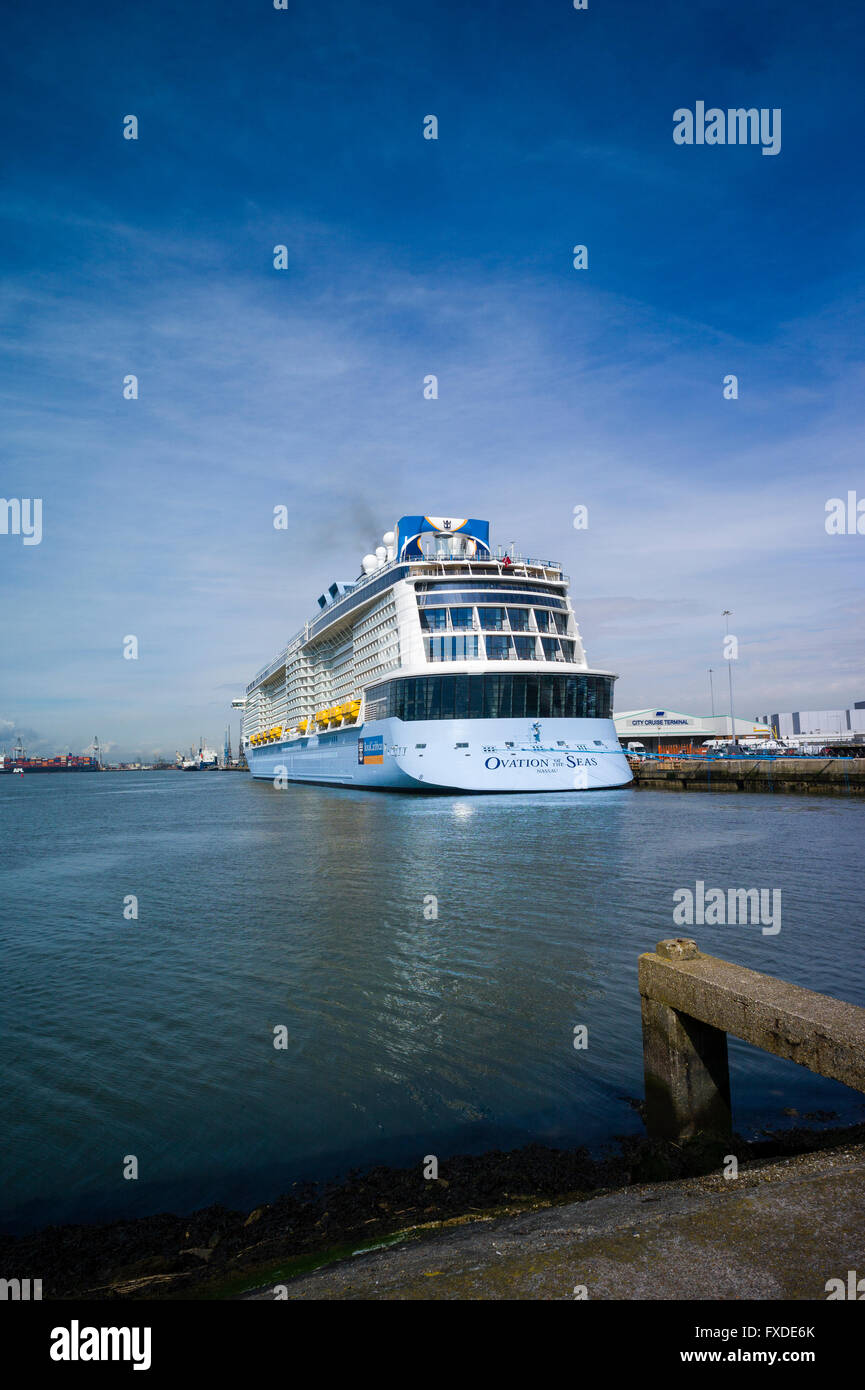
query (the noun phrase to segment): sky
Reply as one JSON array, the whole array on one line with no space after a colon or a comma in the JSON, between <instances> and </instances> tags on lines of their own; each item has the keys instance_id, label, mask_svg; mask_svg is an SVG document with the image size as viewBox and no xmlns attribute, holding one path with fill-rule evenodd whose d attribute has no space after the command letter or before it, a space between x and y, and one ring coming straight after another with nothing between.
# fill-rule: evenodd
<instances>
[{"instance_id":1,"label":"sky","mask_svg":"<svg viewBox=\"0 0 865 1390\"><path fill-rule=\"evenodd\" d=\"M826 534L826 501L865 489L862 462L864 12L854 3L639 3L629 0L450 3L224 3L106 7L49 3L7 12L0 98L2 129L0 384L3 498L42 498L42 542L0 533L0 747L21 736L30 752L84 751L96 733L113 759L170 757L204 737L220 749L232 699L303 623L330 582L356 578L360 560L403 513L489 517L493 539L564 563L590 665L619 672L615 707L709 712L708 668L714 668L716 708L727 709L723 609L740 646L733 671L737 714L842 707L863 698L863 536ZM781 148L674 143L674 111L708 107L781 110ZM138 400L123 399L127 375L138 376ZM423 398L426 375L438 377L438 400ZM274 269L274 246L287 246L287 268ZM723 398L728 374L738 377L738 399ZM574 507L588 508L587 529L574 529ZM423 138L427 115L438 118L438 139ZM138 139L124 139L126 116L137 116ZM574 246L587 246L587 268L574 268ZM123 659L127 636L137 637L138 659ZM287 530L272 525L278 505L288 507Z\"/></svg>"}]
</instances>

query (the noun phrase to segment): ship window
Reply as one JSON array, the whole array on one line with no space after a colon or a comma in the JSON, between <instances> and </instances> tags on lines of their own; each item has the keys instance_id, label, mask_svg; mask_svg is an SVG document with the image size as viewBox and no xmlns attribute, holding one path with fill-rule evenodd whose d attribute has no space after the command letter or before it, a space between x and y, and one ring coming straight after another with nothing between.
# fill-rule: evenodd
<instances>
[{"instance_id":1,"label":"ship window","mask_svg":"<svg viewBox=\"0 0 865 1390\"><path fill-rule=\"evenodd\" d=\"M458 749L461 748L469 748L469 744L466 742L457 742L454 747Z\"/></svg>"},{"instance_id":2,"label":"ship window","mask_svg":"<svg viewBox=\"0 0 865 1390\"><path fill-rule=\"evenodd\" d=\"M521 608L508 608L507 612L511 630L513 632L526 632L530 630L529 617L529 610Z\"/></svg>"},{"instance_id":3,"label":"ship window","mask_svg":"<svg viewBox=\"0 0 865 1390\"><path fill-rule=\"evenodd\" d=\"M565 660L571 662L574 660L575 641L564 638L560 638L560 646Z\"/></svg>"},{"instance_id":4,"label":"ship window","mask_svg":"<svg viewBox=\"0 0 865 1390\"><path fill-rule=\"evenodd\" d=\"M451 625L454 630L468 629L471 630L473 626L473 611L471 607L450 608Z\"/></svg>"},{"instance_id":5,"label":"ship window","mask_svg":"<svg viewBox=\"0 0 865 1390\"><path fill-rule=\"evenodd\" d=\"M468 636L456 636L430 637L426 639L427 659L431 662L456 661L479 658L479 637L475 634Z\"/></svg>"},{"instance_id":6,"label":"ship window","mask_svg":"<svg viewBox=\"0 0 865 1390\"><path fill-rule=\"evenodd\" d=\"M552 637L547 637L543 636L541 640L545 659L549 661L555 661L560 659L558 638Z\"/></svg>"},{"instance_id":7,"label":"ship window","mask_svg":"<svg viewBox=\"0 0 865 1390\"><path fill-rule=\"evenodd\" d=\"M540 677L528 676L525 682L525 708L524 713L525 717L533 719L538 717L538 696ZM523 713L521 709L520 713L521 717Z\"/></svg>"},{"instance_id":8,"label":"ship window","mask_svg":"<svg viewBox=\"0 0 865 1390\"><path fill-rule=\"evenodd\" d=\"M491 634L486 637L486 650L487 658L491 660L508 660L510 653L510 647L511 639L506 635Z\"/></svg>"},{"instance_id":9,"label":"ship window","mask_svg":"<svg viewBox=\"0 0 865 1390\"><path fill-rule=\"evenodd\" d=\"M560 718L565 716L565 691L564 682L559 680L555 680L550 683L552 702L551 714L553 718Z\"/></svg>"},{"instance_id":10,"label":"ship window","mask_svg":"<svg viewBox=\"0 0 865 1390\"><path fill-rule=\"evenodd\" d=\"M566 613L554 612L553 617L556 630L560 635L567 634L568 630L568 621Z\"/></svg>"},{"instance_id":11,"label":"ship window","mask_svg":"<svg viewBox=\"0 0 865 1390\"><path fill-rule=\"evenodd\" d=\"M535 640L533 636L526 637L522 636L515 636L513 639L517 658L521 660L534 660L536 655Z\"/></svg>"},{"instance_id":12,"label":"ship window","mask_svg":"<svg viewBox=\"0 0 865 1390\"><path fill-rule=\"evenodd\" d=\"M461 592L471 590L476 596L475 601L483 602L494 591L497 598L501 595L506 601L513 602L543 603L555 607L566 607L565 600L547 585L524 579L503 581L499 578L484 579L477 576L460 579L422 582L414 585L419 602L440 602L442 594L447 593L452 596L452 601L462 602Z\"/></svg>"},{"instance_id":13,"label":"ship window","mask_svg":"<svg viewBox=\"0 0 865 1390\"><path fill-rule=\"evenodd\" d=\"M542 609L535 609L535 617L539 631L544 632L550 632L554 630L553 625L552 613L548 610Z\"/></svg>"},{"instance_id":14,"label":"ship window","mask_svg":"<svg viewBox=\"0 0 865 1390\"><path fill-rule=\"evenodd\" d=\"M447 609L443 608L430 608L420 610L420 620L422 629L429 631L441 629L445 629L447 625Z\"/></svg>"},{"instance_id":15,"label":"ship window","mask_svg":"<svg viewBox=\"0 0 865 1390\"><path fill-rule=\"evenodd\" d=\"M388 712L387 687L379 687L369 691L366 698L365 709L365 721L387 718Z\"/></svg>"},{"instance_id":16,"label":"ship window","mask_svg":"<svg viewBox=\"0 0 865 1390\"><path fill-rule=\"evenodd\" d=\"M501 607L480 607L478 611L481 628L486 631L499 631L504 629L505 609Z\"/></svg>"},{"instance_id":17,"label":"ship window","mask_svg":"<svg viewBox=\"0 0 865 1390\"><path fill-rule=\"evenodd\" d=\"M525 590L522 585L517 589L497 584L494 588L470 589L458 586L452 591L423 593L416 591L416 599L419 608L434 607L444 603L467 605L488 604L494 603L504 606L520 604L525 605L542 605L548 609L556 608L565 611L567 607L567 600L553 594L540 595Z\"/></svg>"},{"instance_id":18,"label":"ship window","mask_svg":"<svg viewBox=\"0 0 865 1390\"><path fill-rule=\"evenodd\" d=\"M539 674L486 672L478 674L458 673L448 677L438 676L398 678L368 689L366 696L366 720L395 717L405 721L463 718L611 718L613 677L574 672L570 674L548 673Z\"/></svg>"},{"instance_id":19,"label":"ship window","mask_svg":"<svg viewBox=\"0 0 865 1390\"><path fill-rule=\"evenodd\" d=\"M454 676L442 676L439 681L441 705L439 717L443 719L454 719Z\"/></svg>"},{"instance_id":20,"label":"ship window","mask_svg":"<svg viewBox=\"0 0 865 1390\"><path fill-rule=\"evenodd\" d=\"M483 718L484 690L484 677L468 678L468 691L467 706L464 712L464 717L475 718Z\"/></svg>"},{"instance_id":21,"label":"ship window","mask_svg":"<svg viewBox=\"0 0 865 1390\"><path fill-rule=\"evenodd\" d=\"M428 746L425 742L423 743L416 743L415 746L416 749L424 749Z\"/></svg>"},{"instance_id":22,"label":"ship window","mask_svg":"<svg viewBox=\"0 0 865 1390\"><path fill-rule=\"evenodd\" d=\"M495 718L502 717L502 677L496 674L491 674L484 677L484 718Z\"/></svg>"},{"instance_id":23,"label":"ship window","mask_svg":"<svg viewBox=\"0 0 865 1390\"><path fill-rule=\"evenodd\" d=\"M464 674L457 674L454 679L455 684L454 693L454 717L460 719L468 717L468 708L469 676Z\"/></svg>"}]
</instances>

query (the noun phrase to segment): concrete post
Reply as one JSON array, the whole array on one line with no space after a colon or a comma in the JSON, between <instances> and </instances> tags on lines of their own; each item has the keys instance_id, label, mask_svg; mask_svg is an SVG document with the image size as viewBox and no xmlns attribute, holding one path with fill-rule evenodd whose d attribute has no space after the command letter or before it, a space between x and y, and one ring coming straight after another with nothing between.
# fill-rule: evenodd
<instances>
[{"instance_id":1,"label":"concrete post","mask_svg":"<svg viewBox=\"0 0 865 1390\"><path fill-rule=\"evenodd\" d=\"M726 1032L687 1015L644 993L641 995L647 1128L649 1136L680 1141L701 1133L719 1138L730 1136L732 1129L731 1105ZM695 941L687 939L669 939L658 943L655 954L665 960L678 961L694 959L699 955Z\"/></svg>"},{"instance_id":2,"label":"concrete post","mask_svg":"<svg viewBox=\"0 0 865 1390\"><path fill-rule=\"evenodd\" d=\"M655 952L643 954L639 960L639 986L642 1004L648 1133L678 1140L700 1132L720 1137L730 1133L730 1094L726 1044L727 1033L865 1093L865 1009L699 952L693 940L683 938L660 941Z\"/></svg>"}]
</instances>

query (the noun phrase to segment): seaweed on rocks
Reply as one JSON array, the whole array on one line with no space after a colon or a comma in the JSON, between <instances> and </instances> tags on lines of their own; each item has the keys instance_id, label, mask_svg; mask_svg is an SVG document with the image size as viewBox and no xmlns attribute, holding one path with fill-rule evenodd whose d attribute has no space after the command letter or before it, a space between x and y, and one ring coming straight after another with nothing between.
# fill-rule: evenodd
<instances>
[{"instance_id":1,"label":"seaweed on rocks","mask_svg":"<svg viewBox=\"0 0 865 1390\"><path fill-rule=\"evenodd\" d=\"M680 1145L631 1136L620 1138L605 1156L594 1159L584 1147L566 1151L533 1144L511 1151L442 1158L437 1179L425 1179L420 1165L410 1168L377 1167L349 1172L341 1182L297 1183L275 1200L244 1213L215 1205L184 1215L166 1213L96 1225L53 1225L23 1236L0 1236L0 1264L21 1278L42 1279L43 1298L137 1299L218 1297L280 1273L283 1279L302 1268L363 1249L398 1233L409 1235L450 1224L573 1201L629 1185L717 1172L728 1153L750 1163L865 1141L865 1125L820 1131L799 1128L766 1135L757 1142L737 1138L720 1142L701 1136Z\"/></svg>"}]
</instances>

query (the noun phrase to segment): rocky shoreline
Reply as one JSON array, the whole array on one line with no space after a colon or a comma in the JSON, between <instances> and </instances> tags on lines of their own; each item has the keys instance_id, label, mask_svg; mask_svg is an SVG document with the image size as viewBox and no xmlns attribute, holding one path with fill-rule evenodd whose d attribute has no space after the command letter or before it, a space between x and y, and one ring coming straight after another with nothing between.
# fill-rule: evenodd
<instances>
[{"instance_id":1,"label":"rocky shoreline","mask_svg":"<svg viewBox=\"0 0 865 1390\"><path fill-rule=\"evenodd\" d=\"M108 1300L228 1298L268 1281L284 1281L364 1249L400 1239L417 1238L455 1225L581 1200L637 1184L692 1177L718 1171L726 1154L735 1153L741 1164L758 1164L782 1157L865 1142L865 1124L828 1130L800 1128L769 1134L758 1142L730 1141L720 1144L697 1140L681 1147L637 1137L619 1139L608 1157L593 1159L586 1149L564 1150L531 1145L515 1151L456 1156L441 1161L437 1179L424 1179L422 1164L402 1169L379 1166L328 1184L295 1184L284 1195L247 1213L212 1205L186 1216L168 1213L99 1225L56 1225L22 1236L0 1236L0 1270L7 1277L42 1279L43 1298Z\"/></svg>"}]
</instances>

